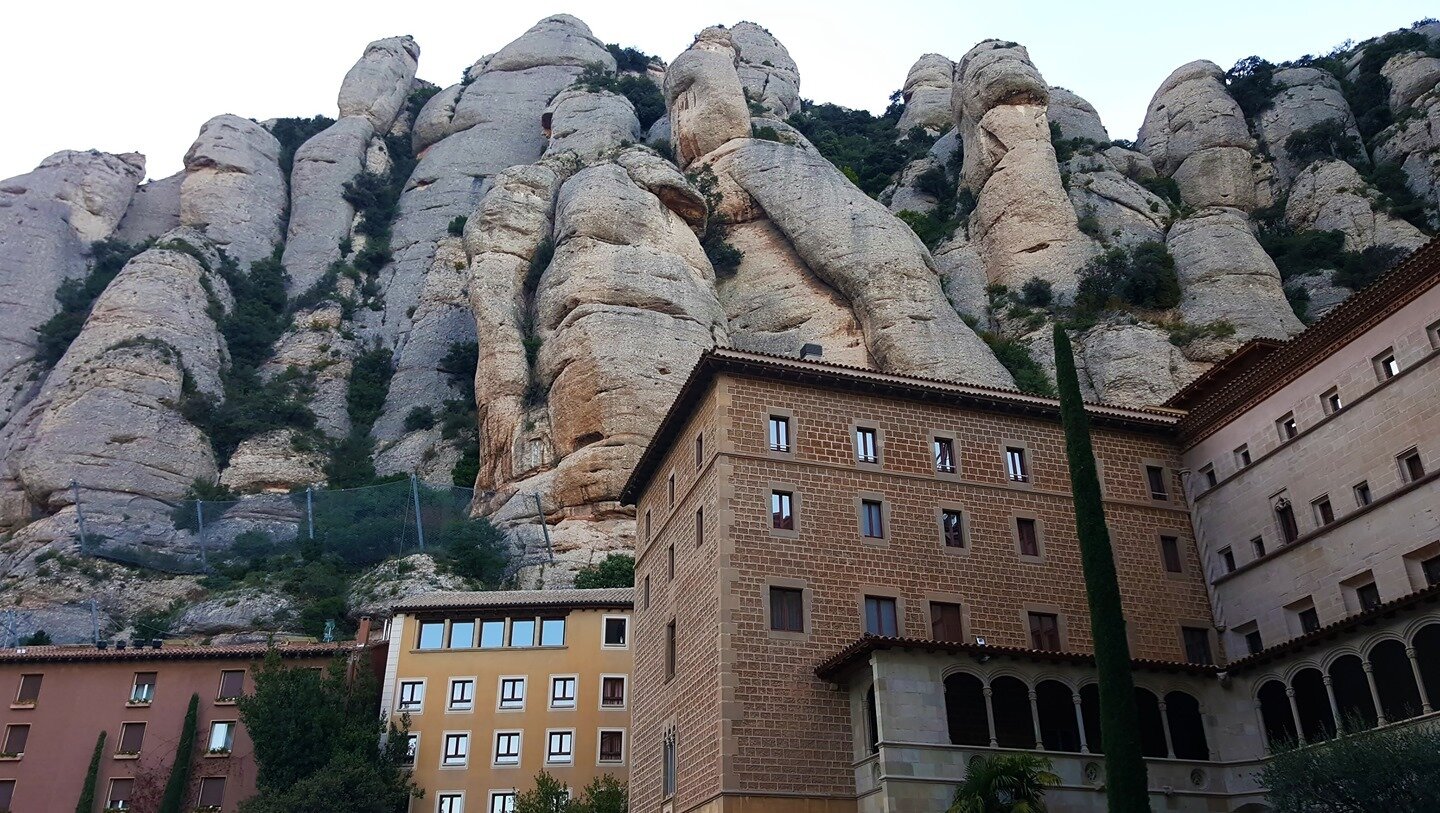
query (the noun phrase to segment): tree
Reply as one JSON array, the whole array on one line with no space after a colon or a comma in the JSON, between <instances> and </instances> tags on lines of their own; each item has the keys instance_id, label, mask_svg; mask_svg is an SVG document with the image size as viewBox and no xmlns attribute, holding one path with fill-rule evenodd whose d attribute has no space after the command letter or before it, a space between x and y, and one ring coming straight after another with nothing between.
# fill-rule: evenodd
<instances>
[{"instance_id":1,"label":"tree","mask_svg":"<svg viewBox=\"0 0 1440 813\"><path fill-rule=\"evenodd\" d=\"M575 587L583 589L618 587L634 587L634 558L631 554L611 553L599 563L587 565L576 574Z\"/></svg>"},{"instance_id":2,"label":"tree","mask_svg":"<svg viewBox=\"0 0 1440 813\"><path fill-rule=\"evenodd\" d=\"M545 771L536 774L534 787L517 795L513 813L582 813L575 800L571 798L568 786Z\"/></svg>"},{"instance_id":3,"label":"tree","mask_svg":"<svg viewBox=\"0 0 1440 813\"><path fill-rule=\"evenodd\" d=\"M593 779L583 790L580 799L580 807L584 813L628 813L628 785L620 781L610 774L605 774Z\"/></svg>"},{"instance_id":4,"label":"tree","mask_svg":"<svg viewBox=\"0 0 1440 813\"><path fill-rule=\"evenodd\" d=\"M107 735L107 733L103 730L99 732L86 775L79 800L76 807L76 813L93 813L96 787L99 765Z\"/></svg>"},{"instance_id":5,"label":"tree","mask_svg":"<svg viewBox=\"0 0 1440 813\"><path fill-rule=\"evenodd\" d=\"M197 726L198 694L192 694L182 728L174 760L158 813L181 813L189 786Z\"/></svg>"},{"instance_id":6,"label":"tree","mask_svg":"<svg viewBox=\"0 0 1440 813\"><path fill-rule=\"evenodd\" d=\"M1074 504L1076 529L1080 548L1099 685L1101 736L1106 765L1108 809L1113 813L1149 812L1147 769L1141 752L1138 716L1125 621L1086 414L1080 392L1071 343L1062 325L1054 326L1056 374Z\"/></svg>"},{"instance_id":7,"label":"tree","mask_svg":"<svg viewBox=\"0 0 1440 813\"><path fill-rule=\"evenodd\" d=\"M977 758L968 768L965 780L957 789L954 800L946 813L1044 813L1047 809L1043 797L1047 788L1059 784L1060 778L1051 771L1051 761L1033 754L1021 753Z\"/></svg>"},{"instance_id":8,"label":"tree","mask_svg":"<svg viewBox=\"0 0 1440 813\"><path fill-rule=\"evenodd\" d=\"M1293 743L1275 748L1274 756L1261 772L1260 782L1269 789L1269 801L1277 813L1365 813L1369 811L1440 810L1440 731L1409 727L1398 727L1349 735L1321 744L1302 746Z\"/></svg>"},{"instance_id":9,"label":"tree","mask_svg":"<svg viewBox=\"0 0 1440 813\"><path fill-rule=\"evenodd\" d=\"M44 629L38 629L33 633L20 639L19 646L38 646L51 645L53 641L50 635Z\"/></svg>"}]
</instances>

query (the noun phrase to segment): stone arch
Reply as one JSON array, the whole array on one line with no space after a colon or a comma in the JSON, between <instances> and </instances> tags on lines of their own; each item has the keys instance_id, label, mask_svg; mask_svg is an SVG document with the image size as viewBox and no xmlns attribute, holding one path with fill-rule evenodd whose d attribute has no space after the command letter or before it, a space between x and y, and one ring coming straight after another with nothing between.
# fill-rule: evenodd
<instances>
[{"instance_id":1,"label":"stone arch","mask_svg":"<svg viewBox=\"0 0 1440 813\"><path fill-rule=\"evenodd\" d=\"M1176 690L1165 694L1166 713L1175 759L1209 760L1210 754L1200 703L1194 696L1186 692Z\"/></svg>"},{"instance_id":2,"label":"stone arch","mask_svg":"<svg viewBox=\"0 0 1440 813\"><path fill-rule=\"evenodd\" d=\"M992 741L984 692L985 684L980 678L968 672L956 671L944 677L944 696L949 737L952 744L988 747Z\"/></svg>"},{"instance_id":3,"label":"stone arch","mask_svg":"<svg viewBox=\"0 0 1440 813\"><path fill-rule=\"evenodd\" d=\"M1090 682L1081 686L1079 690L1081 701L1082 718L1087 742L1090 752L1098 754L1103 753L1103 748L1099 709L1099 696L1098 683Z\"/></svg>"},{"instance_id":4,"label":"stone arch","mask_svg":"<svg viewBox=\"0 0 1440 813\"><path fill-rule=\"evenodd\" d=\"M1440 701L1440 621L1432 621L1416 630L1411 639L1426 695L1433 707Z\"/></svg>"},{"instance_id":5,"label":"stone arch","mask_svg":"<svg viewBox=\"0 0 1440 813\"><path fill-rule=\"evenodd\" d=\"M1291 708L1286 684L1276 678L1267 681L1259 688L1256 697L1260 710L1266 741L1272 749L1280 745L1298 741L1298 731Z\"/></svg>"},{"instance_id":6,"label":"stone arch","mask_svg":"<svg viewBox=\"0 0 1440 813\"><path fill-rule=\"evenodd\" d=\"M875 689L873 684L867 689L864 702L866 719L867 753L874 754L878 753L879 747L879 728Z\"/></svg>"},{"instance_id":7,"label":"stone arch","mask_svg":"<svg viewBox=\"0 0 1440 813\"><path fill-rule=\"evenodd\" d=\"M1341 645L1327 651L1321 659L1319 666L1323 672L1329 673L1336 662L1347 656L1353 656L1363 662L1365 655L1363 650L1351 645Z\"/></svg>"},{"instance_id":8,"label":"stone arch","mask_svg":"<svg viewBox=\"0 0 1440 813\"><path fill-rule=\"evenodd\" d=\"M1030 687L1019 678L1006 674L994 678L990 683L995 727L994 738L1000 747L1033 749L1037 744L1029 697Z\"/></svg>"},{"instance_id":9,"label":"stone arch","mask_svg":"<svg viewBox=\"0 0 1440 813\"><path fill-rule=\"evenodd\" d=\"M1069 685L1054 679L1045 679L1036 684L1036 701L1042 741L1047 751L1080 752L1080 728L1076 717L1073 691Z\"/></svg>"},{"instance_id":10,"label":"stone arch","mask_svg":"<svg viewBox=\"0 0 1440 813\"><path fill-rule=\"evenodd\" d=\"M1332 660L1326 671L1331 680L1340 719L1336 721L1340 729L1350 731L1372 729L1377 723L1377 712L1360 655L1348 652Z\"/></svg>"},{"instance_id":11,"label":"stone arch","mask_svg":"<svg viewBox=\"0 0 1440 813\"><path fill-rule=\"evenodd\" d=\"M1297 672L1291 680L1290 685L1294 691L1296 708L1299 714L1300 731L1306 742L1315 742L1333 737L1336 731L1336 721L1330 705L1329 695L1324 684L1324 676L1318 668L1311 666Z\"/></svg>"},{"instance_id":12,"label":"stone arch","mask_svg":"<svg viewBox=\"0 0 1440 813\"><path fill-rule=\"evenodd\" d=\"M1136 686L1135 693L1142 753L1144 757L1164 758L1170 755L1165 733L1165 724L1157 695L1148 689Z\"/></svg>"},{"instance_id":13,"label":"stone arch","mask_svg":"<svg viewBox=\"0 0 1440 813\"><path fill-rule=\"evenodd\" d=\"M1390 722L1411 718L1421 713L1422 704L1413 669L1406 653L1407 644L1399 639L1387 637L1374 645L1370 650L1368 660L1370 664L1383 716Z\"/></svg>"}]
</instances>

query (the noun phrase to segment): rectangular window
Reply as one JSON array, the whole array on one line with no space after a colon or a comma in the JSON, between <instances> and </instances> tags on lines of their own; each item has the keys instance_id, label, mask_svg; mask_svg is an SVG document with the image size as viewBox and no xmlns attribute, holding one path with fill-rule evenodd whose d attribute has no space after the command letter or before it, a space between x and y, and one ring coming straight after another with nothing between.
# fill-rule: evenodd
<instances>
[{"instance_id":1,"label":"rectangular window","mask_svg":"<svg viewBox=\"0 0 1440 813\"><path fill-rule=\"evenodd\" d=\"M1016 526L1020 555L1036 557L1040 555L1037 523L1035 519L1022 517L1016 519Z\"/></svg>"},{"instance_id":2,"label":"rectangular window","mask_svg":"<svg viewBox=\"0 0 1440 813\"><path fill-rule=\"evenodd\" d=\"M675 732L672 730L664 737L662 745L662 795L666 798L673 797L676 792L678 763L677 756L677 740Z\"/></svg>"},{"instance_id":3,"label":"rectangular window","mask_svg":"<svg viewBox=\"0 0 1440 813\"><path fill-rule=\"evenodd\" d=\"M874 428L858 427L855 430L855 446L856 458L858 462L872 464L878 462L878 455L877 432Z\"/></svg>"},{"instance_id":4,"label":"rectangular window","mask_svg":"<svg viewBox=\"0 0 1440 813\"><path fill-rule=\"evenodd\" d=\"M455 679L450 681L448 709L452 711L468 711L474 708L474 679Z\"/></svg>"},{"instance_id":5,"label":"rectangular window","mask_svg":"<svg viewBox=\"0 0 1440 813\"><path fill-rule=\"evenodd\" d=\"M1323 496L1313 502L1312 505L1317 525L1323 527L1329 525L1335 521L1334 511L1328 496Z\"/></svg>"},{"instance_id":6,"label":"rectangular window","mask_svg":"<svg viewBox=\"0 0 1440 813\"><path fill-rule=\"evenodd\" d=\"M933 441L934 460L936 471L942 473L955 473L957 469L953 439L936 437Z\"/></svg>"},{"instance_id":7,"label":"rectangular window","mask_svg":"<svg viewBox=\"0 0 1440 813\"><path fill-rule=\"evenodd\" d=\"M1163 562L1166 572L1173 573L1183 573L1183 566L1179 538L1172 536L1160 536L1160 542Z\"/></svg>"},{"instance_id":8,"label":"rectangular window","mask_svg":"<svg viewBox=\"0 0 1440 813\"><path fill-rule=\"evenodd\" d=\"M1312 607L1299 611L1298 617L1303 633L1310 633L1320 629L1320 624L1317 611Z\"/></svg>"},{"instance_id":9,"label":"rectangular window","mask_svg":"<svg viewBox=\"0 0 1440 813\"><path fill-rule=\"evenodd\" d=\"M668 580L673 581L675 577L675 552L674 545L672 544L667 547L667 576Z\"/></svg>"},{"instance_id":10,"label":"rectangular window","mask_svg":"<svg viewBox=\"0 0 1440 813\"><path fill-rule=\"evenodd\" d=\"M1161 467L1148 465L1145 467L1148 486L1150 491L1151 498L1155 500L1168 500L1169 496L1166 481L1165 469Z\"/></svg>"},{"instance_id":11,"label":"rectangular window","mask_svg":"<svg viewBox=\"0 0 1440 813\"><path fill-rule=\"evenodd\" d=\"M1299 536L1298 528L1292 504L1286 499L1280 499L1274 507L1275 515L1281 531L1283 544L1290 544L1295 542Z\"/></svg>"},{"instance_id":12,"label":"rectangular window","mask_svg":"<svg viewBox=\"0 0 1440 813\"><path fill-rule=\"evenodd\" d=\"M1183 640L1188 663L1208 665L1213 664L1213 660L1210 643L1209 631L1205 628L1187 627L1182 627Z\"/></svg>"},{"instance_id":13,"label":"rectangular window","mask_svg":"<svg viewBox=\"0 0 1440 813\"><path fill-rule=\"evenodd\" d=\"M667 507L673 507L675 502L675 474L672 472L669 476L667 482Z\"/></svg>"},{"instance_id":14,"label":"rectangular window","mask_svg":"<svg viewBox=\"0 0 1440 813\"><path fill-rule=\"evenodd\" d=\"M645 514L644 529L644 539L647 544L652 540L652 518L651 511L647 509Z\"/></svg>"},{"instance_id":15,"label":"rectangular window","mask_svg":"<svg viewBox=\"0 0 1440 813\"><path fill-rule=\"evenodd\" d=\"M525 704L526 679L522 677L502 678L500 682L500 690L499 709L522 709Z\"/></svg>"},{"instance_id":16,"label":"rectangular window","mask_svg":"<svg viewBox=\"0 0 1440 813\"><path fill-rule=\"evenodd\" d=\"M419 733L412 733L407 735L406 746L402 764L409 766L413 766L418 755L419 737Z\"/></svg>"},{"instance_id":17,"label":"rectangular window","mask_svg":"<svg viewBox=\"0 0 1440 813\"><path fill-rule=\"evenodd\" d=\"M781 491L772 491L771 498L772 528L782 530L794 530L793 499L792 493Z\"/></svg>"},{"instance_id":18,"label":"rectangular window","mask_svg":"<svg viewBox=\"0 0 1440 813\"><path fill-rule=\"evenodd\" d=\"M120 736L117 743L117 754L124 755L132 755L139 754L142 748L146 728L146 724L142 722L130 722L121 724Z\"/></svg>"},{"instance_id":19,"label":"rectangular window","mask_svg":"<svg viewBox=\"0 0 1440 813\"><path fill-rule=\"evenodd\" d=\"M444 793L437 796L437 813L463 813L463 794L459 793Z\"/></svg>"},{"instance_id":20,"label":"rectangular window","mask_svg":"<svg viewBox=\"0 0 1440 813\"><path fill-rule=\"evenodd\" d=\"M418 712L423 708L424 690L425 686L424 681L402 681L399 685L399 701L397 709L401 712Z\"/></svg>"},{"instance_id":21,"label":"rectangular window","mask_svg":"<svg viewBox=\"0 0 1440 813\"><path fill-rule=\"evenodd\" d=\"M1422 574L1425 580L1427 586L1433 586L1440 583L1440 554L1422 561L1421 566Z\"/></svg>"},{"instance_id":22,"label":"rectangular window","mask_svg":"<svg viewBox=\"0 0 1440 813\"><path fill-rule=\"evenodd\" d=\"M33 705L38 702L43 678L43 674L21 674L15 702L20 705Z\"/></svg>"},{"instance_id":23,"label":"rectangular window","mask_svg":"<svg viewBox=\"0 0 1440 813\"><path fill-rule=\"evenodd\" d=\"M703 434L696 436L695 443L695 466L698 471L702 467L704 458L704 443Z\"/></svg>"},{"instance_id":24,"label":"rectangular window","mask_svg":"<svg viewBox=\"0 0 1440 813\"><path fill-rule=\"evenodd\" d=\"M211 725L210 736L207 747L209 753L215 754L220 753L229 753L232 749L237 722L233 721L213 721Z\"/></svg>"},{"instance_id":25,"label":"rectangular window","mask_svg":"<svg viewBox=\"0 0 1440 813\"><path fill-rule=\"evenodd\" d=\"M517 802L517 795L512 792L492 792L490 799L490 813L514 813Z\"/></svg>"},{"instance_id":26,"label":"rectangular window","mask_svg":"<svg viewBox=\"0 0 1440 813\"><path fill-rule=\"evenodd\" d=\"M944 509L941 513L941 530L943 542L946 547L961 549L965 547L963 512L958 510Z\"/></svg>"},{"instance_id":27,"label":"rectangular window","mask_svg":"<svg viewBox=\"0 0 1440 813\"><path fill-rule=\"evenodd\" d=\"M423 622L419 624L418 631L417 649L424 650L437 650L443 647L445 627L444 622Z\"/></svg>"},{"instance_id":28,"label":"rectangular window","mask_svg":"<svg viewBox=\"0 0 1440 813\"><path fill-rule=\"evenodd\" d=\"M480 622L480 632L479 647L484 648L500 648L504 645L505 623L504 619L493 619Z\"/></svg>"},{"instance_id":29,"label":"rectangular window","mask_svg":"<svg viewBox=\"0 0 1440 813\"><path fill-rule=\"evenodd\" d=\"M1057 614L1030 612L1028 616L1031 644L1032 648L1037 650L1054 651L1061 651L1061 643Z\"/></svg>"},{"instance_id":30,"label":"rectangular window","mask_svg":"<svg viewBox=\"0 0 1440 813\"><path fill-rule=\"evenodd\" d=\"M1266 554L1266 547L1262 536L1257 536L1250 540L1253 556L1257 559L1264 557Z\"/></svg>"},{"instance_id":31,"label":"rectangular window","mask_svg":"<svg viewBox=\"0 0 1440 813\"><path fill-rule=\"evenodd\" d=\"M782 452L791 452L790 427L789 417L770 415L769 420L769 447L771 451Z\"/></svg>"},{"instance_id":32,"label":"rectangular window","mask_svg":"<svg viewBox=\"0 0 1440 813\"><path fill-rule=\"evenodd\" d=\"M1366 611L1376 608L1382 603L1378 588L1374 582L1370 582L1356 588L1356 597L1361 607L1362 611Z\"/></svg>"},{"instance_id":33,"label":"rectangular window","mask_svg":"<svg viewBox=\"0 0 1440 813\"><path fill-rule=\"evenodd\" d=\"M1213 488L1218 484L1218 480L1213 465L1208 464L1201 469L1201 473L1204 479L1206 488Z\"/></svg>"},{"instance_id":34,"label":"rectangular window","mask_svg":"<svg viewBox=\"0 0 1440 813\"><path fill-rule=\"evenodd\" d=\"M452 649L469 648L474 646L475 625L474 621L451 621L447 647Z\"/></svg>"},{"instance_id":35,"label":"rectangular window","mask_svg":"<svg viewBox=\"0 0 1440 813\"><path fill-rule=\"evenodd\" d=\"M1250 452L1247 445L1239 446L1234 452L1237 468L1244 468L1250 466L1252 461Z\"/></svg>"},{"instance_id":36,"label":"rectangular window","mask_svg":"<svg viewBox=\"0 0 1440 813\"><path fill-rule=\"evenodd\" d=\"M666 626L665 639L665 675L667 681L675 676L677 660L676 622L673 618Z\"/></svg>"},{"instance_id":37,"label":"rectangular window","mask_svg":"<svg viewBox=\"0 0 1440 813\"><path fill-rule=\"evenodd\" d=\"M961 605L954 603L930 602L930 613L932 629L932 639L937 641L964 642Z\"/></svg>"},{"instance_id":38,"label":"rectangular window","mask_svg":"<svg viewBox=\"0 0 1440 813\"><path fill-rule=\"evenodd\" d=\"M509 647L530 647L535 645L536 623L534 619L511 619L510 626Z\"/></svg>"},{"instance_id":39,"label":"rectangular window","mask_svg":"<svg viewBox=\"0 0 1440 813\"><path fill-rule=\"evenodd\" d=\"M469 738L469 733L445 733L444 738L444 750L442 760L442 766L464 766L468 760Z\"/></svg>"},{"instance_id":40,"label":"rectangular window","mask_svg":"<svg viewBox=\"0 0 1440 813\"><path fill-rule=\"evenodd\" d=\"M1427 335L1432 348L1436 349L1440 349L1440 321L1436 321L1427 327Z\"/></svg>"},{"instance_id":41,"label":"rectangular window","mask_svg":"<svg viewBox=\"0 0 1440 813\"><path fill-rule=\"evenodd\" d=\"M866 632L872 635L892 637L899 637L898 626L897 601L894 597L866 596L864 600Z\"/></svg>"},{"instance_id":42,"label":"rectangular window","mask_svg":"<svg viewBox=\"0 0 1440 813\"><path fill-rule=\"evenodd\" d=\"M565 618L547 618L542 620L540 628L541 634L540 645L550 647L565 646Z\"/></svg>"},{"instance_id":43,"label":"rectangular window","mask_svg":"<svg viewBox=\"0 0 1440 813\"><path fill-rule=\"evenodd\" d=\"M14 795L15 780L0 780L0 811L7 811L11 809Z\"/></svg>"},{"instance_id":44,"label":"rectangular window","mask_svg":"<svg viewBox=\"0 0 1440 813\"><path fill-rule=\"evenodd\" d=\"M624 732L620 730L602 730L599 735L599 756L598 761L604 763L618 763L623 762L623 750Z\"/></svg>"},{"instance_id":45,"label":"rectangular window","mask_svg":"<svg viewBox=\"0 0 1440 813\"><path fill-rule=\"evenodd\" d=\"M226 782L226 777L222 776L201 777L197 801L197 806L204 808L208 807L219 808L223 807Z\"/></svg>"},{"instance_id":46,"label":"rectangular window","mask_svg":"<svg viewBox=\"0 0 1440 813\"><path fill-rule=\"evenodd\" d=\"M25 753L30 726L26 724L13 724L6 726L3 753L8 756L20 756Z\"/></svg>"},{"instance_id":47,"label":"rectangular window","mask_svg":"<svg viewBox=\"0 0 1440 813\"><path fill-rule=\"evenodd\" d=\"M609 647L623 648L627 646L628 636L628 618L621 616L613 616L604 618L603 645Z\"/></svg>"},{"instance_id":48,"label":"rectangular window","mask_svg":"<svg viewBox=\"0 0 1440 813\"><path fill-rule=\"evenodd\" d=\"M704 539L704 508L698 508L695 513L695 532L696 546L699 547L703 545Z\"/></svg>"},{"instance_id":49,"label":"rectangular window","mask_svg":"<svg viewBox=\"0 0 1440 813\"><path fill-rule=\"evenodd\" d=\"M860 508L860 522L862 536L869 538L884 538L883 511L882 502L873 500L862 500Z\"/></svg>"},{"instance_id":50,"label":"rectangular window","mask_svg":"<svg viewBox=\"0 0 1440 813\"><path fill-rule=\"evenodd\" d=\"M1276 422L1277 429L1282 442L1294 439L1298 434L1298 427L1295 419L1293 413L1288 413Z\"/></svg>"},{"instance_id":51,"label":"rectangular window","mask_svg":"<svg viewBox=\"0 0 1440 813\"><path fill-rule=\"evenodd\" d=\"M1343 403L1337 388L1333 388L1322 396L1322 405L1324 410L1327 415L1333 415L1343 409Z\"/></svg>"},{"instance_id":52,"label":"rectangular window","mask_svg":"<svg viewBox=\"0 0 1440 813\"><path fill-rule=\"evenodd\" d=\"M521 733L517 731L497 731L496 738L494 765L518 765L520 760Z\"/></svg>"},{"instance_id":53,"label":"rectangular window","mask_svg":"<svg viewBox=\"0 0 1440 813\"><path fill-rule=\"evenodd\" d=\"M568 764L573 762L573 745L574 735L572 731L549 731L547 738L547 751L546 762L552 764Z\"/></svg>"},{"instance_id":54,"label":"rectangular window","mask_svg":"<svg viewBox=\"0 0 1440 813\"><path fill-rule=\"evenodd\" d=\"M1353 492L1357 506L1362 507L1369 505L1373 500L1370 488L1367 481L1363 481L1353 486Z\"/></svg>"},{"instance_id":55,"label":"rectangular window","mask_svg":"<svg viewBox=\"0 0 1440 813\"><path fill-rule=\"evenodd\" d=\"M244 670L222 670L217 695L217 701L224 702L231 702L243 695Z\"/></svg>"},{"instance_id":56,"label":"rectangular window","mask_svg":"<svg viewBox=\"0 0 1440 813\"><path fill-rule=\"evenodd\" d=\"M105 810L126 810L131 809L131 798L133 790L134 780L129 778L116 778L111 780Z\"/></svg>"},{"instance_id":57,"label":"rectangular window","mask_svg":"<svg viewBox=\"0 0 1440 813\"><path fill-rule=\"evenodd\" d=\"M1263 650L1263 642L1261 634L1257 629L1245 633L1244 638L1248 655L1255 655Z\"/></svg>"},{"instance_id":58,"label":"rectangular window","mask_svg":"<svg viewBox=\"0 0 1440 813\"><path fill-rule=\"evenodd\" d=\"M130 702L134 704L147 704L153 701L155 690L157 672L139 672L135 673Z\"/></svg>"},{"instance_id":59,"label":"rectangular window","mask_svg":"<svg viewBox=\"0 0 1440 813\"><path fill-rule=\"evenodd\" d=\"M1225 573L1235 572L1236 567L1236 562L1233 550L1229 547L1225 547L1219 551L1219 553Z\"/></svg>"},{"instance_id":60,"label":"rectangular window","mask_svg":"<svg viewBox=\"0 0 1440 813\"><path fill-rule=\"evenodd\" d=\"M770 630L799 633L804 631L803 614L803 590L799 589L771 586L769 590L770 606Z\"/></svg>"},{"instance_id":61,"label":"rectangular window","mask_svg":"<svg viewBox=\"0 0 1440 813\"><path fill-rule=\"evenodd\" d=\"M576 704L577 677L551 677L550 708L574 708Z\"/></svg>"},{"instance_id":62,"label":"rectangular window","mask_svg":"<svg viewBox=\"0 0 1440 813\"><path fill-rule=\"evenodd\" d=\"M1407 483L1413 483L1424 477L1425 471L1419 452L1414 448L1398 456L1402 480Z\"/></svg>"},{"instance_id":63,"label":"rectangular window","mask_svg":"<svg viewBox=\"0 0 1440 813\"><path fill-rule=\"evenodd\" d=\"M1029 482L1029 477L1028 465L1024 449L1019 447L1006 447L1005 454L1007 475L1009 480L1013 482Z\"/></svg>"},{"instance_id":64,"label":"rectangular window","mask_svg":"<svg viewBox=\"0 0 1440 813\"><path fill-rule=\"evenodd\" d=\"M608 708L623 708L626 704L626 678L622 676L607 676L602 678L602 691L601 706Z\"/></svg>"},{"instance_id":65,"label":"rectangular window","mask_svg":"<svg viewBox=\"0 0 1440 813\"><path fill-rule=\"evenodd\" d=\"M651 602L651 588L650 576L647 574L644 578L642 591L643 595L643 609L649 609Z\"/></svg>"},{"instance_id":66,"label":"rectangular window","mask_svg":"<svg viewBox=\"0 0 1440 813\"><path fill-rule=\"evenodd\" d=\"M1377 379L1382 382L1390 379L1396 376L1401 371L1394 353L1392 349L1387 349L1375 358L1374 362Z\"/></svg>"}]
</instances>

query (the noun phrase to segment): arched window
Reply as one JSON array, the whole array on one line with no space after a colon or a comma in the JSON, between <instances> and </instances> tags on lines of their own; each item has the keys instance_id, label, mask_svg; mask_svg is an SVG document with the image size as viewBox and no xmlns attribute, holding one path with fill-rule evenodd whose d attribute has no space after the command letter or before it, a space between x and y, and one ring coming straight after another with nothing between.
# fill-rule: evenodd
<instances>
[{"instance_id":1,"label":"arched window","mask_svg":"<svg viewBox=\"0 0 1440 813\"><path fill-rule=\"evenodd\" d=\"M1377 724L1377 713L1360 657L1353 655L1345 655L1333 662L1328 670L1340 715L1337 723L1341 730L1352 732L1372 728Z\"/></svg>"},{"instance_id":2,"label":"arched window","mask_svg":"<svg viewBox=\"0 0 1440 813\"><path fill-rule=\"evenodd\" d=\"M991 681L993 707L996 731L996 739L1000 747L1032 749L1036 747L1035 729L1030 707L1028 686L1017 678L1004 675Z\"/></svg>"},{"instance_id":3,"label":"arched window","mask_svg":"<svg viewBox=\"0 0 1440 813\"><path fill-rule=\"evenodd\" d=\"M1055 680L1047 680L1039 683L1036 689L1038 715L1045 750L1075 752L1080 752L1080 738L1073 697L1069 687Z\"/></svg>"},{"instance_id":4,"label":"arched window","mask_svg":"<svg viewBox=\"0 0 1440 813\"><path fill-rule=\"evenodd\" d=\"M1372 648L1369 656L1376 687L1385 718L1392 722L1420 715L1422 706L1413 671L1403 643L1394 639L1383 641Z\"/></svg>"},{"instance_id":5,"label":"arched window","mask_svg":"<svg viewBox=\"0 0 1440 813\"><path fill-rule=\"evenodd\" d=\"M955 673L944 679L944 693L949 736L951 744L989 747L991 739L983 683L978 677L967 673Z\"/></svg>"},{"instance_id":6,"label":"arched window","mask_svg":"<svg viewBox=\"0 0 1440 813\"><path fill-rule=\"evenodd\" d=\"M1298 733L1289 702L1286 685L1278 680L1270 680L1263 685L1257 694L1267 742L1272 749L1298 741Z\"/></svg>"},{"instance_id":7,"label":"arched window","mask_svg":"<svg viewBox=\"0 0 1440 813\"><path fill-rule=\"evenodd\" d=\"M1093 753L1099 754L1103 753L1102 733L1100 723L1098 685L1093 683L1083 686L1080 691L1082 715L1088 748Z\"/></svg>"},{"instance_id":8,"label":"arched window","mask_svg":"<svg viewBox=\"0 0 1440 813\"><path fill-rule=\"evenodd\" d=\"M1427 696L1432 706L1440 706L1440 623L1432 623L1422 628L1413 639L1413 645Z\"/></svg>"},{"instance_id":9,"label":"arched window","mask_svg":"<svg viewBox=\"0 0 1440 813\"><path fill-rule=\"evenodd\" d=\"M1206 734L1198 700L1184 692L1174 691L1165 695L1166 711L1175 757L1179 759L1198 760L1208 760L1210 756Z\"/></svg>"},{"instance_id":10,"label":"arched window","mask_svg":"<svg viewBox=\"0 0 1440 813\"><path fill-rule=\"evenodd\" d=\"M1145 688L1135 687L1135 694L1140 732L1142 755L1146 757L1165 758L1169 753L1166 742L1163 723L1158 699L1155 694Z\"/></svg>"},{"instance_id":11,"label":"arched window","mask_svg":"<svg viewBox=\"0 0 1440 813\"><path fill-rule=\"evenodd\" d=\"M1299 712L1300 729L1307 742L1316 742L1334 737L1336 726L1322 674L1318 669L1310 668L1301 671L1292 679L1292 687L1295 693L1296 706Z\"/></svg>"}]
</instances>

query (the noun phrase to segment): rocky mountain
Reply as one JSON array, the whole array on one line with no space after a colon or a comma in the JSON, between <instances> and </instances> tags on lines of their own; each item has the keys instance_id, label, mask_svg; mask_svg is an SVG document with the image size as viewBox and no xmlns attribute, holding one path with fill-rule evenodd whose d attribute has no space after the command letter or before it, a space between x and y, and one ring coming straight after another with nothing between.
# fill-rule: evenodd
<instances>
[{"instance_id":1,"label":"rocky mountain","mask_svg":"<svg viewBox=\"0 0 1440 813\"><path fill-rule=\"evenodd\" d=\"M1094 108L1073 91L1049 85L1022 44L986 39L959 57L921 55L884 117L803 100L798 69L781 42L755 23L707 28L669 62L604 42L572 15L546 18L443 88L417 78L421 47L408 36L370 42L339 86L336 117L257 121L226 113L204 122L178 176L145 182L143 156L64 151L0 185L0 521L0 559L14 603L41 608L85 597L97 587L44 574L42 562L74 553L78 531L172 555L194 550L195 535L174 518L177 503L197 497L360 485L395 474L476 487L471 511L505 530L545 523L556 564L520 572L529 583L567 583L581 566L633 544L634 522L618 493L697 356L717 344L787 355L815 342L834 363L1043 392L1050 386L1049 324L1070 324L1088 396L1117 404L1157 404L1251 337L1288 337L1423 242L1440 221L1440 24L1431 22L1279 66L1253 57L1228 71L1203 59L1180 66L1157 88L1135 141L1113 140ZM290 599L252 584L229 605L195 581L112 570L103 592L111 622L178 597L207 603L194 630L221 631L227 605L246 618ZM227 541L257 529L294 545L294 516L242 509Z\"/></svg>"}]
</instances>

